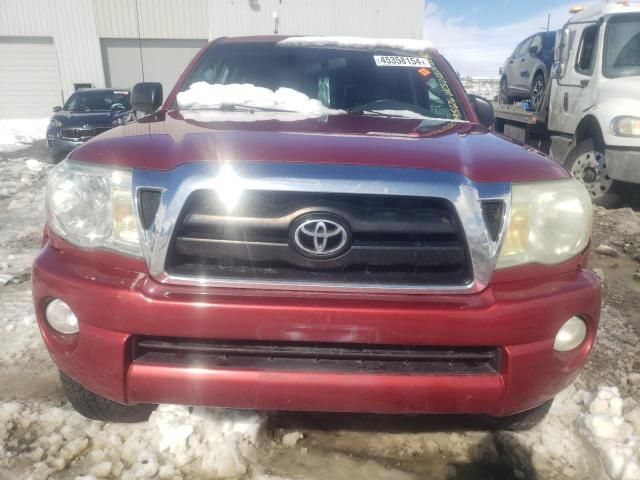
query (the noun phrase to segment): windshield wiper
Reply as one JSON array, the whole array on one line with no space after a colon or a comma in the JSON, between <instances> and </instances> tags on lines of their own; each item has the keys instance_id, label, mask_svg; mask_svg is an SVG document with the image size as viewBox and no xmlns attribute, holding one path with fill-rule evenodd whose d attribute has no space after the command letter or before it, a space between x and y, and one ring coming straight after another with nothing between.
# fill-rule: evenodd
<instances>
[{"instance_id":1,"label":"windshield wiper","mask_svg":"<svg viewBox=\"0 0 640 480\"><path fill-rule=\"evenodd\" d=\"M252 113L255 111L273 112L294 113L298 113L298 112L291 110L280 109L272 107L261 107L242 104L232 103L225 103L216 108L216 107L203 108L189 109L192 110L217 110L226 112L245 111Z\"/></svg>"},{"instance_id":2,"label":"windshield wiper","mask_svg":"<svg viewBox=\"0 0 640 480\"><path fill-rule=\"evenodd\" d=\"M372 109L363 109L365 110L357 109L351 109L346 112L350 115L356 115L373 116L389 118L415 118L411 117L405 115L389 113L389 112Z\"/></svg>"}]
</instances>

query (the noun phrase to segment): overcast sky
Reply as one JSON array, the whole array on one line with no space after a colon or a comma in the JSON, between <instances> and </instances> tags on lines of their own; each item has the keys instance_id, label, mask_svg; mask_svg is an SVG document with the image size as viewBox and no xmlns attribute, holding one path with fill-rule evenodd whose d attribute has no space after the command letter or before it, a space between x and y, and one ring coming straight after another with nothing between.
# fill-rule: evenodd
<instances>
[{"instance_id":1,"label":"overcast sky","mask_svg":"<svg viewBox=\"0 0 640 480\"><path fill-rule=\"evenodd\" d=\"M550 30L558 29L568 20L570 7L577 4L584 5L599 3L598 0L575 1L557 0L427 0L425 4L424 38L432 42L447 58L462 76L497 77L499 68L521 40L536 32L546 30L547 15L551 13Z\"/></svg>"}]
</instances>

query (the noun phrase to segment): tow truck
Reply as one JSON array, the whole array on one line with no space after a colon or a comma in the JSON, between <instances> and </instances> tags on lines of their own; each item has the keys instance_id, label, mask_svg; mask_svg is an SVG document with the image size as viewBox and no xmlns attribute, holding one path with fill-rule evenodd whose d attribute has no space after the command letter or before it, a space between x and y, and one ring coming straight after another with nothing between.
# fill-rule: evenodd
<instances>
[{"instance_id":1,"label":"tow truck","mask_svg":"<svg viewBox=\"0 0 640 480\"><path fill-rule=\"evenodd\" d=\"M495 130L547 153L566 168L586 186L595 204L613 207L640 184L640 4L631 5L627 2L607 3L589 8L574 7L569 11L574 14L557 34L555 59L543 100L536 110L524 109L522 103L509 105L494 102Z\"/></svg>"}]
</instances>

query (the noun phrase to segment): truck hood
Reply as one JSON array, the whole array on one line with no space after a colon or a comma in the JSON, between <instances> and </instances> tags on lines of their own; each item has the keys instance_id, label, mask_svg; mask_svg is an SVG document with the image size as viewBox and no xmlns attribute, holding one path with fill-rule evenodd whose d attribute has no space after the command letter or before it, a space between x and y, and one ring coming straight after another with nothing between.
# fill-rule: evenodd
<instances>
[{"instance_id":1,"label":"truck hood","mask_svg":"<svg viewBox=\"0 0 640 480\"><path fill-rule=\"evenodd\" d=\"M446 171L462 174L476 182L518 182L562 179L570 177L565 169L543 154L475 124L455 122L349 115L334 115L317 118L292 118L274 114L253 116L242 112L171 112L160 112L134 123L114 128L72 151L71 159L138 168L168 170L182 163L206 161L244 162L284 162L361 165Z\"/></svg>"},{"instance_id":2,"label":"truck hood","mask_svg":"<svg viewBox=\"0 0 640 480\"><path fill-rule=\"evenodd\" d=\"M638 109L637 108L640 103L640 77L636 76L630 76L608 79L601 79L598 86L598 104L602 104L610 102L617 102L616 106L618 110L626 110L623 112L619 112L618 115L627 114L634 114L637 116Z\"/></svg>"}]
</instances>

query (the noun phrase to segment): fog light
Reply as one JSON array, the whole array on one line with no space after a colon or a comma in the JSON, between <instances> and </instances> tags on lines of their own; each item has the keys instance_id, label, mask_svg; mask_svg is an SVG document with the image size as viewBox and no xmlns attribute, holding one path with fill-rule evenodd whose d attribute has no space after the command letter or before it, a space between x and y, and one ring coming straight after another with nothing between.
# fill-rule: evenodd
<instances>
[{"instance_id":1,"label":"fog light","mask_svg":"<svg viewBox=\"0 0 640 480\"><path fill-rule=\"evenodd\" d=\"M45 312L45 316L48 323L53 329L60 333L67 334L75 334L79 331L77 318L68 305L59 299L53 299L47 306Z\"/></svg>"},{"instance_id":2,"label":"fog light","mask_svg":"<svg viewBox=\"0 0 640 480\"><path fill-rule=\"evenodd\" d=\"M554 350L563 352L572 350L580 346L586 337L587 333L587 327L584 321L579 317L571 317L560 329L555 337L554 346Z\"/></svg>"}]
</instances>

